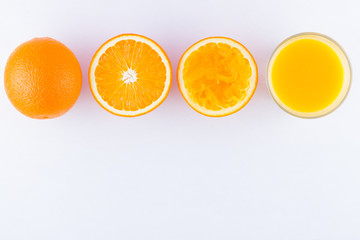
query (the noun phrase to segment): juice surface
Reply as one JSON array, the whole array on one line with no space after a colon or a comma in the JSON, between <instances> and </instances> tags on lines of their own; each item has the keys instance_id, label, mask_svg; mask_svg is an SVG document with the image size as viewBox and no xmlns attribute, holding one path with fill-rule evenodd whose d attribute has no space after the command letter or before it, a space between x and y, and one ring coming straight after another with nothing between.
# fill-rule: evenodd
<instances>
[{"instance_id":1,"label":"juice surface","mask_svg":"<svg viewBox=\"0 0 360 240\"><path fill-rule=\"evenodd\" d=\"M271 70L271 83L275 93L282 103L294 111L309 113L319 111L327 107L333 103L339 95L342 89L344 82L344 68L340 58L333 48L320 40L308 38L302 38L290 43L282 49L275 58Z\"/></svg>"}]
</instances>

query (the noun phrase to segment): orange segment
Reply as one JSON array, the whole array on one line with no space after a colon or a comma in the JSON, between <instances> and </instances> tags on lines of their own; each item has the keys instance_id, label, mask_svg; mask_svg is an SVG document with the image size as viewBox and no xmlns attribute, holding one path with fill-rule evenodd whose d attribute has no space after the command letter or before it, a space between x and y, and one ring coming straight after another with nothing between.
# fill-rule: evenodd
<instances>
[{"instance_id":1,"label":"orange segment","mask_svg":"<svg viewBox=\"0 0 360 240\"><path fill-rule=\"evenodd\" d=\"M150 111L157 107L166 97L170 89L171 77L171 70L170 63L164 51L156 43L149 39L142 36L126 34L128 35L121 35L110 40L101 47L95 55L91 64L89 73L90 85L95 99L107 110L115 114L123 116L137 116Z\"/></svg>"},{"instance_id":2,"label":"orange segment","mask_svg":"<svg viewBox=\"0 0 360 240\"><path fill-rule=\"evenodd\" d=\"M180 61L178 69L178 79L179 87L185 99L193 109L207 116L225 116L233 113L245 106L252 96L256 88L257 82L257 68L254 59L245 47L231 39L220 37L206 38L195 44L186 51Z\"/></svg>"}]
</instances>

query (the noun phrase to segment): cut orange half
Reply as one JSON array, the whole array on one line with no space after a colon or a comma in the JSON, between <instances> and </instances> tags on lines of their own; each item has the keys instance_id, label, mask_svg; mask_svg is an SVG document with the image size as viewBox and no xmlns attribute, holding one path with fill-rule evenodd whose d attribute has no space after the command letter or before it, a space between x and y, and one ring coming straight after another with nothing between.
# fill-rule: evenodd
<instances>
[{"instance_id":1,"label":"cut orange half","mask_svg":"<svg viewBox=\"0 0 360 240\"><path fill-rule=\"evenodd\" d=\"M143 36L132 34L124 34L115 37L104 43L96 52L91 62L89 70L89 80L92 93L97 102L106 110L116 115L129 117L138 116L149 112L159 106L166 98L170 90L172 74L170 61L162 48L152 40Z\"/></svg>"},{"instance_id":2,"label":"cut orange half","mask_svg":"<svg viewBox=\"0 0 360 240\"><path fill-rule=\"evenodd\" d=\"M257 86L258 74L256 62L250 53L243 45L232 39L223 37L212 37L201 40L190 47L183 55L179 62L177 74L179 88L186 102L196 111L207 116L216 117L227 116L243 108L249 101L253 95Z\"/></svg>"}]
</instances>

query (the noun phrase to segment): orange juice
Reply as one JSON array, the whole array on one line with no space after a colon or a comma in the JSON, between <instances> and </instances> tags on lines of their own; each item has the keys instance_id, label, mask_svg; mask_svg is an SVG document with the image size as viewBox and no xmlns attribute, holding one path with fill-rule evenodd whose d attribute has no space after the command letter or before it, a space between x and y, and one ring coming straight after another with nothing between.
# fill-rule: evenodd
<instances>
[{"instance_id":1,"label":"orange juice","mask_svg":"<svg viewBox=\"0 0 360 240\"><path fill-rule=\"evenodd\" d=\"M273 54L269 63L267 76L269 89L271 94L280 107L291 114L300 117L310 118L319 117L327 114L334 110L344 99L350 87L351 75L350 65L345 53L340 46L333 40L323 35L315 33L302 33L289 38L280 44Z\"/></svg>"}]
</instances>

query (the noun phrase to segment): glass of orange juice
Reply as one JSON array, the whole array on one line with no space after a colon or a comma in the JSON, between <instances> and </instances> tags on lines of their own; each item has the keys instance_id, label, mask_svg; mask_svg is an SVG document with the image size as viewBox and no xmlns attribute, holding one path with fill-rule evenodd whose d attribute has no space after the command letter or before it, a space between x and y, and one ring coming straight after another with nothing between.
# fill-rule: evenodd
<instances>
[{"instance_id":1,"label":"glass of orange juice","mask_svg":"<svg viewBox=\"0 0 360 240\"><path fill-rule=\"evenodd\" d=\"M344 100L350 88L351 82L351 70L350 63L346 54L340 45L332 39L322 34L321 33L301 33L290 37L280 43L273 53L270 59L267 70L267 83L270 93L277 104L285 111L295 116L305 118L317 118L328 114L335 110Z\"/></svg>"}]
</instances>

